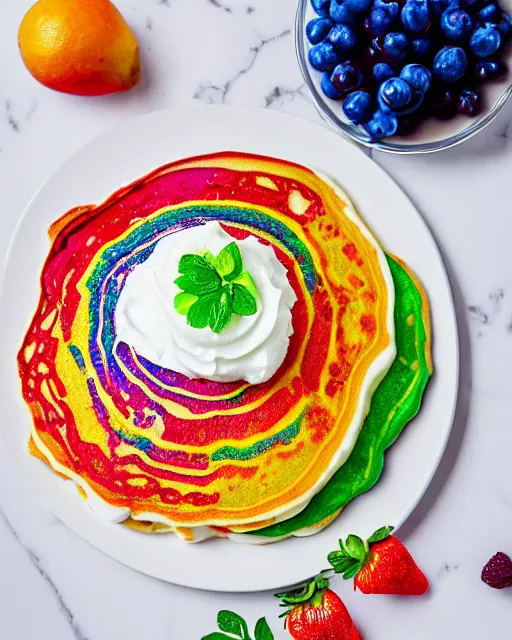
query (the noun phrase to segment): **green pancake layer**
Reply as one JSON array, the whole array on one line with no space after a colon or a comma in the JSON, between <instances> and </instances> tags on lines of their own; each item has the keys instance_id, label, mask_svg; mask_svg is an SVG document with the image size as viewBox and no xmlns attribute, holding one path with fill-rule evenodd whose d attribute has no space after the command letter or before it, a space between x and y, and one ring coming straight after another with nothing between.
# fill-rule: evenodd
<instances>
[{"instance_id":1,"label":"green pancake layer","mask_svg":"<svg viewBox=\"0 0 512 640\"><path fill-rule=\"evenodd\" d=\"M432 373L430 354L430 330L428 301L419 283L405 266L391 256L387 257L395 287L395 323L397 356L385 378L374 393L369 411L354 449L346 462L300 514L287 520L244 535L275 537L288 536L302 529L317 527L323 522L333 517L352 500L373 487L383 471L385 450L393 444L410 420L418 413L425 388Z\"/></svg>"}]
</instances>

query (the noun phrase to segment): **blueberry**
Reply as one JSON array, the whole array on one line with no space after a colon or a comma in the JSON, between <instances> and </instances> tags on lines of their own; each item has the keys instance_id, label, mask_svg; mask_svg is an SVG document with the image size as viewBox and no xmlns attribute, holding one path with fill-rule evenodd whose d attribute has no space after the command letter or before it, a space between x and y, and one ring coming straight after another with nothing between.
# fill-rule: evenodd
<instances>
[{"instance_id":1,"label":"blueberry","mask_svg":"<svg viewBox=\"0 0 512 640\"><path fill-rule=\"evenodd\" d=\"M454 91L443 85L439 85L432 89L431 90L428 95L428 107L435 117L442 120L450 119L456 115L456 101Z\"/></svg>"},{"instance_id":2,"label":"blueberry","mask_svg":"<svg viewBox=\"0 0 512 640\"><path fill-rule=\"evenodd\" d=\"M448 46L441 49L436 55L434 60L433 69L434 74L445 82L449 84L457 82L465 73L467 66L467 59L465 51L459 47L454 47Z\"/></svg>"},{"instance_id":3,"label":"blueberry","mask_svg":"<svg viewBox=\"0 0 512 640\"><path fill-rule=\"evenodd\" d=\"M461 42L469 35L473 27L473 21L467 12L461 9L448 9L442 14L440 24L446 39L452 42Z\"/></svg>"},{"instance_id":4,"label":"blueberry","mask_svg":"<svg viewBox=\"0 0 512 640\"><path fill-rule=\"evenodd\" d=\"M478 13L478 14L483 22L497 22L500 17L500 13L498 7L495 3L490 3L483 7Z\"/></svg>"},{"instance_id":5,"label":"blueberry","mask_svg":"<svg viewBox=\"0 0 512 640\"><path fill-rule=\"evenodd\" d=\"M406 0L401 12L402 22L406 30L414 32L422 32L426 30L430 23L429 7L428 0Z\"/></svg>"},{"instance_id":6,"label":"blueberry","mask_svg":"<svg viewBox=\"0 0 512 640\"><path fill-rule=\"evenodd\" d=\"M416 114L408 116L398 118L398 124L397 135L402 136L406 136L412 134L418 128L422 121L420 114Z\"/></svg>"},{"instance_id":7,"label":"blueberry","mask_svg":"<svg viewBox=\"0 0 512 640\"><path fill-rule=\"evenodd\" d=\"M393 136L396 132L398 127L398 120L393 114L385 113L378 109L373 115L373 118L364 125L366 130L372 139L378 139L389 136Z\"/></svg>"},{"instance_id":8,"label":"blueberry","mask_svg":"<svg viewBox=\"0 0 512 640\"><path fill-rule=\"evenodd\" d=\"M348 119L355 124L361 124L368 121L372 116L372 98L366 91L356 91L349 94L343 104L343 111Z\"/></svg>"},{"instance_id":9,"label":"blueberry","mask_svg":"<svg viewBox=\"0 0 512 640\"><path fill-rule=\"evenodd\" d=\"M383 82L379 89L378 100L382 110L385 111L399 109L408 105L411 101L413 96L411 88L407 82L401 78L393 77Z\"/></svg>"},{"instance_id":10,"label":"blueberry","mask_svg":"<svg viewBox=\"0 0 512 640\"><path fill-rule=\"evenodd\" d=\"M358 38L357 34L354 29L344 24L337 24L330 32L327 37L327 39L335 48L338 53L344 54L352 50L356 46Z\"/></svg>"},{"instance_id":11,"label":"blueberry","mask_svg":"<svg viewBox=\"0 0 512 640\"><path fill-rule=\"evenodd\" d=\"M417 56L422 58L429 54L432 45L431 40L427 37L418 37L411 40L412 49Z\"/></svg>"},{"instance_id":12,"label":"blueberry","mask_svg":"<svg viewBox=\"0 0 512 640\"><path fill-rule=\"evenodd\" d=\"M394 21L392 14L383 7L375 7L370 14L368 23L372 34L377 35L383 35L388 32Z\"/></svg>"},{"instance_id":13,"label":"blueberry","mask_svg":"<svg viewBox=\"0 0 512 640\"><path fill-rule=\"evenodd\" d=\"M325 39L331 29L333 24L331 20L327 18L318 17L313 19L307 24L306 29L306 35L310 43L314 45L319 43Z\"/></svg>"},{"instance_id":14,"label":"blueberry","mask_svg":"<svg viewBox=\"0 0 512 640\"><path fill-rule=\"evenodd\" d=\"M372 72L375 79L379 84L386 80L396 75L391 66L386 63L378 63L373 66Z\"/></svg>"},{"instance_id":15,"label":"blueberry","mask_svg":"<svg viewBox=\"0 0 512 640\"><path fill-rule=\"evenodd\" d=\"M399 61L404 58L407 52L408 43L406 35L400 32L393 32L387 34L384 39L383 49L385 53L390 59Z\"/></svg>"},{"instance_id":16,"label":"blueberry","mask_svg":"<svg viewBox=\"0 0 512 640\"><path fill-rule=\"evenodd\" d=\"M372 0L344 0L343 4L345 5L348 10L354 13L363 13L367 11L370 7L372 3Z\"/></svg>"},{"instance_id":17,"label":"blueberry","mask_svg":"<svg viewBox=\"0 0 512 640\"><path fill-rule=\"evenodd\" d=\"M480 58L486 58L494 54L499 48L501 44L501 37L500 33L495 25L489 23L484 26L479 28L474 31L470 39L470 48L475 55Z\"/></svg>"},{"instance_id":18,"label":"blueberry","mask_svg":"<svg viewBox=\"0 0 512 640\"><path fill-rule=\"evenodd\" d=\"M330 6L330 15L333 20L337 23L345 24L354 26L358 21L358 16L351 11L347 9L346 5L341 3L336 0L332 0Z\"/></svg>"},{"instance_id":19,"label":"blueberry","mask_svg":"<svg viewBox=\"0 0 512 640\"><path fill-rule=\"evenodd\" d=\"M487 60L478 62L475 66L474 73L475 77L479 80L486 81L495 79L505 74L507 70L506 64L499 60Z\"/></svg>"},{"instance_id":20,"label":"blueberry","mask_svg":"<svg viewBox=\"0 0 512 640\"><path fill-rule=\"evenodd\" d=\"M319 44L312 47L309 51L309 61L314 68L321 71L327 71L332 69L341 61L332 44L325 42Z\"/></svg>"},{"instance_id":21,"label":"blueberry","mask_svg":"<svg viewBox=\"0 0 512 640\"><path fill-rule=\"evenodd\" d=\"M363 77L359 68L352 61L345 61L338 65L334 70L331 76L331 80L342 96L357 88L361 85Z\"/></svg>"},{"instance_id":22,"label":"blueberry","mask_svg":"<svg viewBox=\"0 0 512 640\"><path fill-rule=\"evenodd\" d=\"M512 18L509 14L504 12L502 15L501 20L498 22L497 27L503 39L507 39L511 36L512 32Z\"/></svg>"},{"instance_id":23,"label":"blueberry","mask_svg":"<svg viewBox=\"0 0 512 640\"><path fill-rule=\"evenodd\" d=\"M461 1L458 6L462 6L469 10L472 10L477 9L480 4L481 6L482 0L461 0Z\"/></svg>"},{"instance_id":24,"label":"blueberry","mask_svg":"<svg viewBox=\"0 0 512 640\"><path fill-rule=\"evenodd\" d=\"M423 94L430 88L431 80L431 73L425 66L418 64L407 64L402 70L399 77L406 81L412 89Z\"/></svg>"},{"instance_id":25,"label":"blueberry","mask_svg":"<svg viewBox=\"0 0 512 640\"><path fill-rule=\"evenodd\" d=\"M383 9L389 13L394 20L398 18L399 12L399 2L392 0L375 0L373 6L375 9L379 8Z\"/></svg>"},{"instance_id":26,"label":"blueberry","mask_svg":"<svg viewBox=\"0 0 512 640\"><path fill-rule=\"evenodd\" d=\"M415 92L410 102L406 106L396 110L396 115L402 116L403 115L408 115L417 110L422 104L424 100L425 94L419 92Z\"/></svg>"},{"instance_id":27,"label":"blueberry","mask_svg":"<svg viewBox=\"0 0 512 640\"><path fill-rule=\"evenodd\" d=\"M433 15L439 16L450 6L453 8L458 8L460 3L453 3L449 0L431 0L430 5L430 10Z\"/></svg>"},{"instance_id":28,"label":"blueberry","mask_svg":"<svg viewBox=\"0 0 512 640\"><path fill-rule=\"evenodd\" d=\"M481 113L483 105L482 96L478 90L466 88L462 90L459 96L456 107L458 112L465 115L473 117Z\"/></svg>"},{"instance_id":29,"label":"blueberry","mask_svg":"<svg viewBox=\"0 0 512 640\"><path fill-rule=\"evenodd\" d=\"M311 4L315 12L319 15L324 16L328 16L329 12L329 0L311 0Z\"/></svg>"},{"instance_id":30,"label":"blueberry","mask_svg":"<svg viewBox=\"0 0 512 640\"><path fill-rule=\"evenodd\" d=\"M341 94L332 82L330 78L330 72L324 72L322 76L320 85L323 92L327 97L332 99L337 100L341 98Z\"/></svg>"}]
</instances>

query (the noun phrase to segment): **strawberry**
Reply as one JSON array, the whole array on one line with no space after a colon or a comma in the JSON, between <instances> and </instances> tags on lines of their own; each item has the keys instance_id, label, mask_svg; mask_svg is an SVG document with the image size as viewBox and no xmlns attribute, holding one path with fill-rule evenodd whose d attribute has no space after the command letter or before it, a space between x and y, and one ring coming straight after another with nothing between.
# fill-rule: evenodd
<instances>
[{"instance_id":1,"label":"strawberry","mask_svg":"<svg viewBox=\"0 0 512 640\"><path fill-rule=\"evenodd\" d=\"M501 552L497 552L488 562L483 569L481 577L482 581L492 588L499 589L507 588L512 586L512 561L509 556Z\"/></svg>"},{"instance_id":2,"label":"strawberry","mask_svg":"<svg viewBox=\"0 0 512 640\"><path fill-rule=\"evenodd\" d=\"M335 572L343 574L345 580L354 577L354 589L359 588L363 594L416 595L422 595L426 593L429 587L427 579L421 571L405 547L398 539L391 535L393 527L383 527L377 531L365 542L359 536L349 535L345 543L340 539L340 551L336 551L329 554L328 559Z\"/></svg>"},{"instance_id":3,"label":"strawberry","mask_svg":"<svg viewBox=\"0 0 512 640\"><path fill-rule=\"evenodd\" d=\"M316 577L304 586L292 592L276 595L283 600L282 606L287 607L285 624L285 628L294 640L361 640L348 611L339 596L329 589L329 580L321 575Z\"/></svg>"}]
</instances>

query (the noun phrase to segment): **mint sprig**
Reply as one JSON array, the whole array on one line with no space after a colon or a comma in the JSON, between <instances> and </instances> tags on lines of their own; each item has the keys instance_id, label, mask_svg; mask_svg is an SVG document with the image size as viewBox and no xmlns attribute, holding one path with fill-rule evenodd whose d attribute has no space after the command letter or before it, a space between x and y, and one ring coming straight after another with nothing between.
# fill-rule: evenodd
<instances>
[{"instance_id":1,"label":"mint sprig","mask_svg":"<svg viewBox=\"0 0 512 640\"><path fill-rule=\"evenodd\" d=\"M218 626L221 632L215 632L203 637L202 640L252 640L246 621L239 615L230 611L224 610L219 612L217 619ZM260 618L256 624L254 635L254 640L274 640L274 636L271 631L265 618Z\"/></svg>"},{"instance_id":2,"label":"mint sprig","mask_svg":"<svg viewBox=\"0 0 512 640\"><path fill-rule=\"evenodd\" d=\"M388 526L379 529L370 536L365 542L360 537L353 535L349 535L345 541L339 539L339 545L340 549L332 552L328 556L328 560L336 574L342 574L344 579L349 579L353 577L371 561L372 556L371 545L384 540L392 533L394 527Z\"/></svg>"},{"instance_id":3,"label":"mint sprig","mask_svg":"<svg viewBox=\"0 0 512 640\"><path fill-rule=\"evenodd\" d=\"M187 316L187 323L194 328L202 329L209 327L214 333L221 333L231 321L233 314L240 316L254 315L257 310L256 298L258 294L256 286L249 272L244 269L242 257L236 242L232 242L222 249L218 256L214 256L211 252L207 251L202 254L184 254L180 260L178 270L181 275L174 282L182 291L175 296L174 307L179 314Z\"/></svg>"}]
</instances>

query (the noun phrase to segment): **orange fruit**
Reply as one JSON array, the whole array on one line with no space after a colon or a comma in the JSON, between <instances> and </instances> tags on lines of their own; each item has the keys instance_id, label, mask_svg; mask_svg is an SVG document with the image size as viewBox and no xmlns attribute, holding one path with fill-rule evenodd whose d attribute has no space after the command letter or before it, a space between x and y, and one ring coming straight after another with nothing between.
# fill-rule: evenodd
<instances>
[{"instance_id":1,"label":"orange fruit","mask_svg":"<svg viewBox=\"0 0 512 640\"><path fill-rule=\"evenodd\" d=\"M51 89L72 94L92 96L127 90L136 85L140 77L140 65L138 45L134 35L120 13L109 0L38 0L25 15L20 25L18 37L20 51L24 62L30 73L40 82Z\"/></svg>"}]
</instances>

